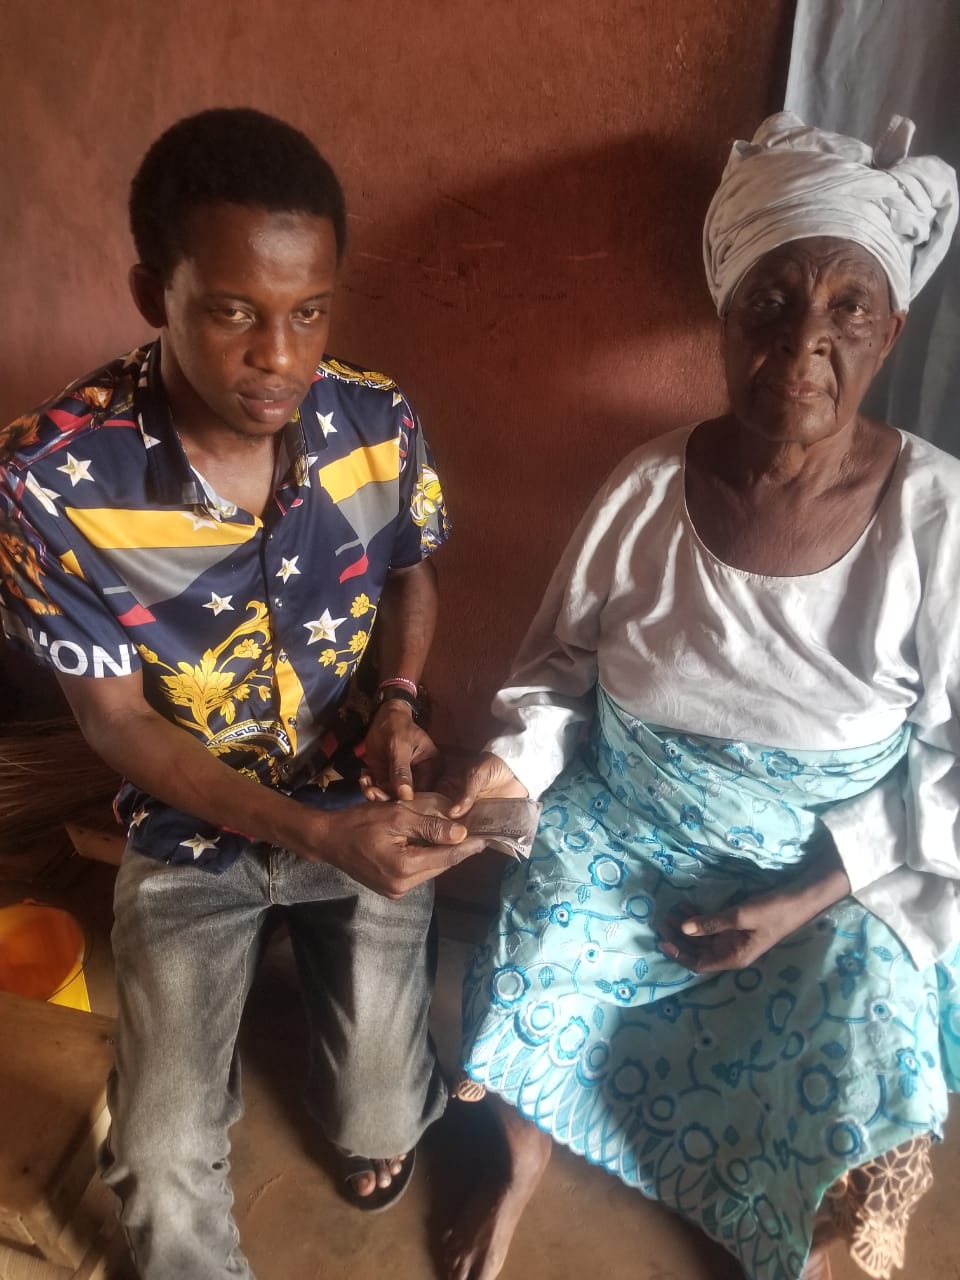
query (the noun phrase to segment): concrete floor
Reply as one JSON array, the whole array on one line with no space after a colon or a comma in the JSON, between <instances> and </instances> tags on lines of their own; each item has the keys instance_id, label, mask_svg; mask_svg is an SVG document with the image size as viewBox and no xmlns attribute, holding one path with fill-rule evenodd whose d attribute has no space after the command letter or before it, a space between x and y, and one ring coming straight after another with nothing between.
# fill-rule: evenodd
<instances>
[{"instance_id":1,"label":"concrete floor","mask_svg":"<svg viewBox=\"0 0 960 1280\"><path fill-rule=\"evenodd\" d=\"M268 948L250 999L242 1035L246 1114L233 1131L233 1181L241 1238L259 1280L427 1280L436 1275L433 1247L454 1206L463 1198L475 1168L490 1152L481 1109L454 1104L421 1144L416 1173L406 1197L388 1214L362 1216L340 1200L325 1168L325 1156L300 1103L298 1092L305 1052L302 1015L289 945L279 936ZM677 1218L567 1152L558 1149L517 1236L502 1280L594 1280L739 1280L741 1273L726 1255ZM897 1275L910 1280L960 1280L960 1218L953 1216L960 1179L960 1106L955 1098L947 1142L934 1150L935 1187L919 1207L912 1226L906 1268ZM29 895L68 906L83 921L93 943L86 974L95 1012L115 1012L108 936L113 869L76 860L48 886L31 886ZM454 1065L457 1050L460 976L470 947L445 938L434 1008L434 1032L444 1063ZM834 1280L863 1280L863 1274L841 1253L834 1252ZM25 895L9 885L0 886L0 900L9 901Z\"/></svg>"}]
</instances>

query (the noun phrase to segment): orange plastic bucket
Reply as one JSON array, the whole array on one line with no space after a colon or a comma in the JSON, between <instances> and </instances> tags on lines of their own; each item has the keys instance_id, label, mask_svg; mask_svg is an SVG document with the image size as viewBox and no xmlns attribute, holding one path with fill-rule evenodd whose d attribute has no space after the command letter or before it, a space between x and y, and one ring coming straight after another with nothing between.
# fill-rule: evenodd
<instances>
[{"instance_id":1,"label":"orange plastic bucket","mask_svg":"<svg viewBox=\"0 0 960 1280\"><path fill-rule=\"evenodd\" d=\"M84 975L85 937L75 917L62 909L28 901L0 908L0 990L90 1012L89 999Z\"/></svg>"}]
</instances>

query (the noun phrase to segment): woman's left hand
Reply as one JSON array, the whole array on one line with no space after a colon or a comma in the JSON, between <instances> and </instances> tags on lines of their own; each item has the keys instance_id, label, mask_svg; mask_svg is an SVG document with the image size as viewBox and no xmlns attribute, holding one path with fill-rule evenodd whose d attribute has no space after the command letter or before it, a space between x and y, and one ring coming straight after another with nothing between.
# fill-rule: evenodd
<instances>
[{"instance_id":1,"label":"woman's left hand","mask_svg":"<svg viewBox=\"0 0 960 1280\"><path fill-rule=\"evenodd\" d=\"M661 952L695 972L704 973L747 968L778 943L851 892L850 882L826 828L820 827L807 846L809 862L787 889L763 894L732 907L701 915L690 907L677 919L666 919L661 924Z\"/></svg>"},{"instance_id":2,"label":"woman's left hand","mask_svg":"<svg viewBox=\"0 0 960 1280\"><path fill-rule=\"evenodd\" d=\"M691 914L681 920L667 919L661 923L661 952L695 972L704 973L747 968L775 945L811 919L817 912L809 913L789 892L761 896L724 910L706 915Z\"/></svg>"}]
</instances>

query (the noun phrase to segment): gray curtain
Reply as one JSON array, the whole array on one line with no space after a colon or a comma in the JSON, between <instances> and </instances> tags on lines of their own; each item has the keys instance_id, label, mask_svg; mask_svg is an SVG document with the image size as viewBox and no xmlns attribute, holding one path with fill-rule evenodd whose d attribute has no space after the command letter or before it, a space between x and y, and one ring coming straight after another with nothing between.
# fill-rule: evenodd
<instances>
[{"instance_id":1,"label":"gray curtain","mask_svg":"<svg viewBox=\"0 0 960 1280\"><path fill-rule=\"evenodd\" d=\"M798 0L785 105L809 123L853 135L873 145L894 113L909 116L918 125L911 154L936 154L960 169L960 0ZM960 457L960 231L945 260L912 305L904 334L871 391L867 409L893 424L911 430Z\"/></svg>"}]
</instances>

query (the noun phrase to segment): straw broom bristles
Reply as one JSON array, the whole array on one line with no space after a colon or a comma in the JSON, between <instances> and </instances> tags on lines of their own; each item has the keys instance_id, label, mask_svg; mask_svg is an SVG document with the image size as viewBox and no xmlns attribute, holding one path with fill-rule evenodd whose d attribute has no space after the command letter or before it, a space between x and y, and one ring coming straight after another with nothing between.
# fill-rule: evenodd
<instances>
[{"instance_id":1,"label":"straw broom bristles","mask_svg":"<svg viewBox=\"0 0 960 1280\"><path fill-rule=\"evenodd\" d=\"M58 830L72 814L99 801L108 802L120 786L120 778L89 748L72 719L64 717L57 719L10 724L0 728L0 849L7 850L21 842L31 841Z\"/></svg>"}]
</instances>

